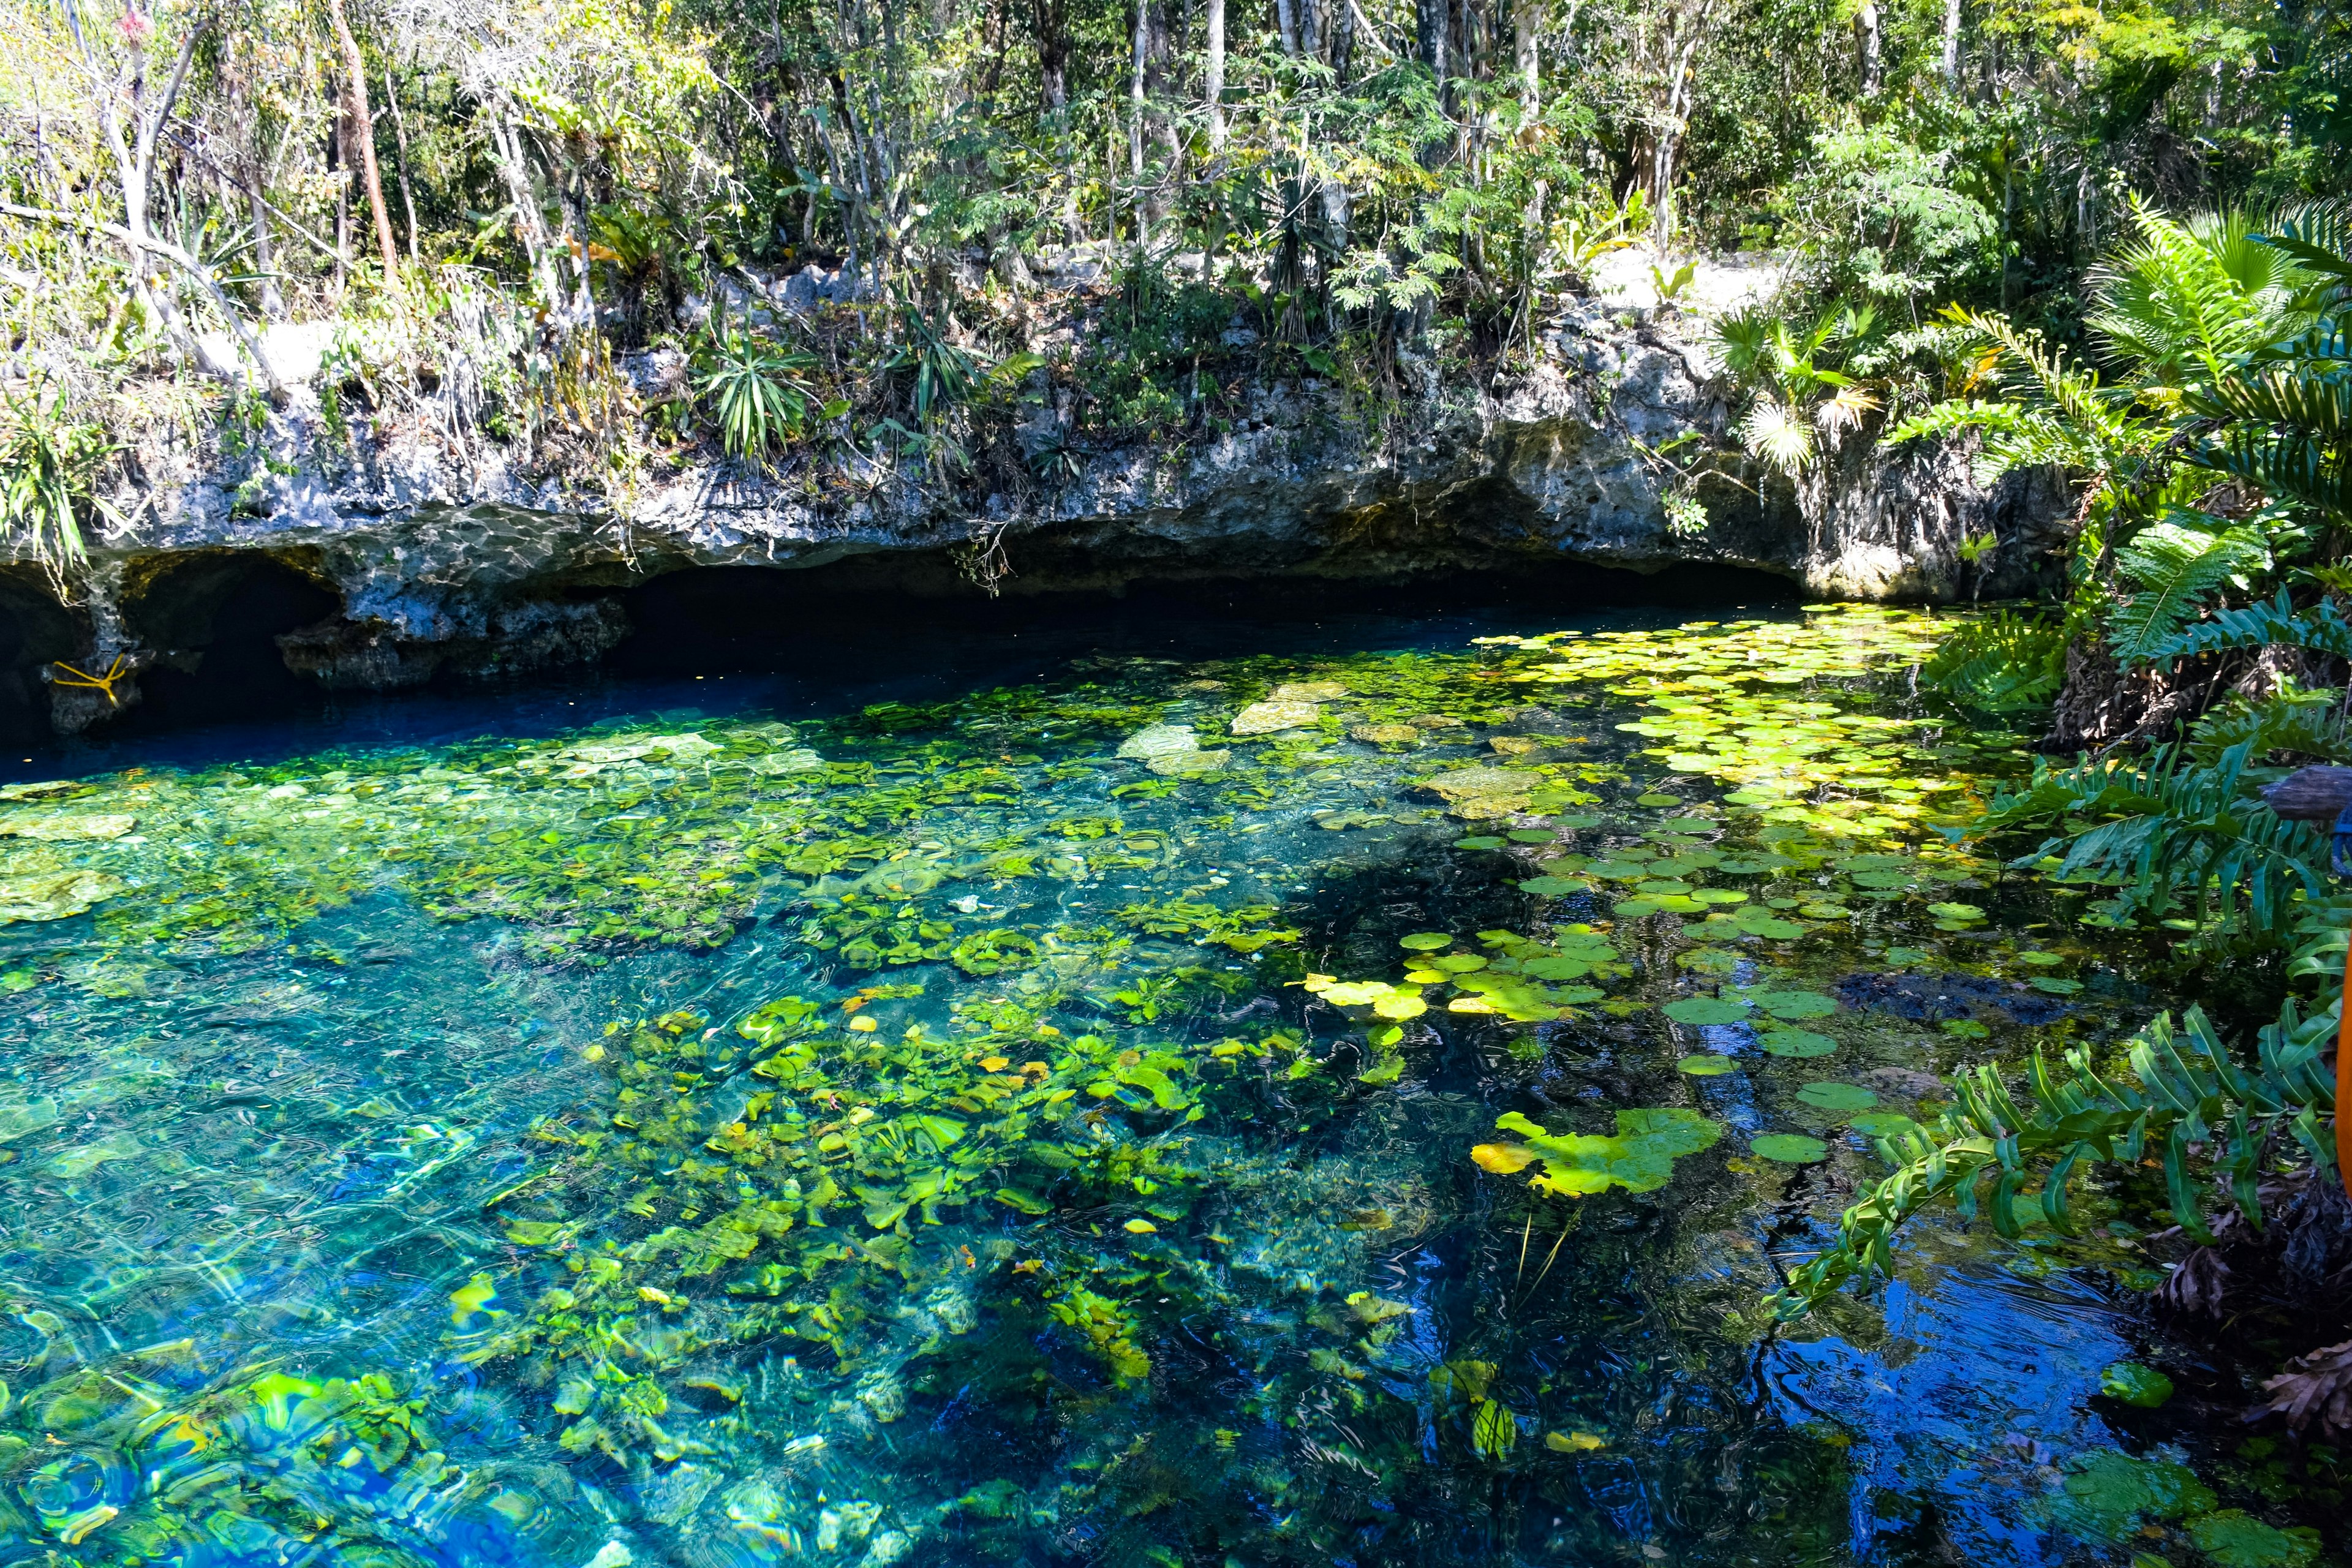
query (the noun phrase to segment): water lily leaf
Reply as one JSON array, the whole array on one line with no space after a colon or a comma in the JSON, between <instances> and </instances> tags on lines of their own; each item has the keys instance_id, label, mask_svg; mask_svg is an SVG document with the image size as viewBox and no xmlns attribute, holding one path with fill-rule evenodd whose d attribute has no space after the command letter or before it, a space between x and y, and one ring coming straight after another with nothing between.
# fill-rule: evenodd
<instances>
[{"instance_id":1,"label":"water lily leaf","mask_svg":"<svg viewBox=\"0 0 2352 1568\"><path fill-rule=\"evenodd\" d=\"M2168 1402L2175 1389L2172 1381L2160 1372L2137 1363L2121 1362L2110 1365L2102 1371L2100 1383L2102 1394L2123 1403L2146 1408L2157 1408Z\"/></svg>"},{"instance_id":2,"label":"water lily leaf","mask_svg":"<svg viewBox=\"0 0 2352 1568\"><path fill-rule=\"evenodd\" d=\"M1676 1022L1695 1026L1724 1025L1739 1022L1748 1016L1746 1006L1734 1001L1706 997L1686 997L1666 1004L1661 1010L1667 1017Z\"/></svg>"},{"instance_id":3,"label":"water lily leaf","mask_svg":"<svg viewBox=\"0 0 2352 1568\"><path fill-rule=\"evenodd\" d=\"M1395 1083L1401 1077L1404 1063L1402 1057L1392 1057L1357 1074L1355 1081L1369 1085L1379 1086Z\"/></svg>"},{"instance_id":4,"label":"water lily leaf","mask_svg":"<svg viewBox=\"0 0 2352 1568\"><path fill-rule=\"evenodd\" d=\"M1473 836L1454 841L1452 847L1460 849L1490 850L1503 848L1506 841L1502 838L1489 836Z\"/></svg>"},{"instance_id":5,"label":"water lily leaf","mask_svg":"<svg viewBox=\"0 0 2352 1568\"><path fill-rule=\"evenodd\" d=\"M1053 1205L1034 1194L1017 1188L1004 1187L997 1189L993 1195L1000 1202L1024 1215L1034 1216L1042 1216L1053 1213Z\"/></svg>"},{"instance_id":6,"label":"water lily leaf","mask_svg":"<svg viewBox=\"0 0 2352 1568\"><path fill-rule=\"evenodd\" d=\"M1587 815L1556 816L1550 819L1556 828L1563 830L1580 830L1599 826L1602 819L1599 816Z\"/></svg>"},{"instance_id":7,"label":"water lily leaf","mask_svg":"<svg viewBox=\"0 0 2352 1568\"><path fill-rule=\"evenodd\" d=\"M1580 1430L1571 1430L1565 1433L1556 1431L1547 1434L1545 1439L1546 1447L1557 1452L1569 1453L1595 1451L1606 1446L1603 1436Z\"/></svg>"},{"instance_id":8,"label":"water lily leaf","mask_svg":"<svg viewBox=\"0 0 2352 1568\"><path fill-rule=\"evenodd\" d=\"M1844 906L1832 903L1810 902L1800 904L1798 912L1809 919L1829 921L1851 919L1854 911Z\"/></svg>"},{"instance_id":9,"label":"water lily leaf","mask_svg":"<svg viewBox=\"0 0 2352 1568\"><path fill-rule=\"evenodd\" d=\"M2174 1520L2208 1513L2217 1500L2187 1467L2169 1461L2137 1458L2112 1448L2071 1459L2053 1511L2055 1521L2073 1534L2093 1542L2116 1542L2126 1540L2148 1520Z\"/></svg>"},{"instance_id":10,"label":"water lily leaf","mask_svg":"<svg viewBox=\"0 0 2352 1568\"><path fill-rule=\"evenodd\" d=\"M1776 1019L1789 1021L1830 1016L1836 1011L1837 1004L1831 998L1819 993L1795 991L1791 992L1769 992L1757 994L1752 998L1760 1009Z\"/></svg>"},{"instance_id":11,"label":"water lily leaf","mask_svg":"<svg viewBox=\"0 0 2352 1568\"><path fill-rule=\"evenodd\" d=\"M1912 1119L1899 1113L1882 1111L1867 1111L1850 1118L1849 1126L1872 1138L1894 1138L1908 1132L1917 1125Z\"/></svg>"},{"instance_id":12,"label":"water lily leaf","mask_svg":"<svg viewBox=\"0 0 2352 1568\"><path fill-rule=\"evenodd\" d=\"M2063 978L2046 976L2032 976L2027 983L2032 989L2051 994L2063 996L2077 994L2084 989L2082 982Z\"/></svg>"},{"instance_id":13,"label":"water lily leaf","mask_svg":"<svg viewBox=\"0 0 2352 1568\"><path fill-rule=\"evenodd\" d=\"M1517 1111L1507 1113L1496 1121L1498 1130L1519 1132L1545 1167L1532 1184L1537 1189L1565 1197L1601 1193L1616 1184L1636 1193L1658 1190L1671 1178L1675 1160L1710 1148L1722 1135L1721 1124L1684 1108L1617 1110L1614 1136L1567 1134L1555 1136Z\"/></svg>"},{"instance_id":14,"label":"water lily leaf","mask_svg":"<svg viewBox=\"0 0 2352 1568\"><path fill-rule=\"evenodd\" d=\"M2045 967L2063 964L2067 960L2061 954L2039 951L2020 952L2016 956L2017 962L2037 967Z\"/></svg>"},{"instance_id":15,"label":"water lily leaf","mask_svg":"<svg viewBox=\"0 0 2352 1568\"><path fill-rule=\"evenodd\" d=\"M1693 896L1701 902L1717 905L1733 905L1746 903L1751 895L1742 890L1723 889L1703 889L1696 891Z\"/></svg>"},{"instance_id":16,"label":"water lily leaf","mask_svg":"<svg viewBox=\"0 0 2352 1568\"><path fill-rule=\"evenodd\" d=\"M1635 805L1646 807L1661 807L1680 805L1682 800L1679 796L1654 792L1641 795L1635 797Z\"/></svg>"},{"instance_id":17,"label":"water lily leaf","mask_svg":"<svg viewBox=\"0 0 2352 1568\"><path fill-rule=\"evenodd\" d=\"M1522 880L1517 885L1522 890L1540 896L1558 897L1587 890L1591 884L1581 879L1546 875Z\"/></svg>"},{"instance_id":18,"label":"water lily leaf","mask_svg":"<svg viewBox=\"0 0 2352 1568\"><path fill-rule=\"evenodd\" d=\"M2192 1542L2220 1568L2305 1568L2317 1557L2323 1541L2316 1531L2305 1526L2282 1530L2259 1521L2241 1510L2226 1510L2193 1518L2185 1526Z\"/></svg>"},{"instance_id":19,"label":"water lily leaf","mask_svg":"<svg viewBox=\"0 0 2352 1568\"><path fill-rule=\"evenodd\" d=\"M1817 1081L1805 1084L1797 1090L1796 1098L1811 1106L1835 1113L1865 1110L1877 1104L1878 1097L1873 1090L1855 1085L1832 1081Z\"/></svg>"},{"instance_id":20,"label":"water lily leaf","mask_svg":"<svg viewBox=\"0 0 2352 1568\"><path fill-rule=\"evenodd\" d=\"M1759 1136L1750 1141L1749 1151L1761 1158L1779 1163L1798 1164L1815 1163L1827 1157L1829 1146L1820 1140L1799 1134L1775 1133Z\"/></svg>"},{"instance_id":21,"label":"water lily leaf","mask_svg":"<svg viewBox=\"0 0 2352 1568\"><path fill-rule=\"evenodd\" d=\"M1529 845L1552 843L1557 841L1557 835L1550 830L1522 828L1511 830L1507 837L1513 842Z\"/></svg>"},{"instance_id":22,"label":"water lily leaf","mask_svg":"<svg viewBox=\"0 0 2352 1568\"><path fill-rule=\"evenodd\" d=\"M1509 1409L1492 1400L1481 1400L1474 1407L1472 1425L1472 1441L1474 1449L1484 1458L1498 1460L1507 1456L1517 1437L1517 1418Z\"/></svg>"},{"instance_id":23,"label":"water lily leaf","mask_svg":"<svg viewBox=\"0 0 2352 1568\"><path fill-rule=\"evenodd\" d=\"M1125 1222L1122 1228L1130 1234L1139 1235L1150 1235L1158 1233L1158 1226L1150 1222L1138 1217Z\"/></svg>"},{"instance_id":24,"label":"water lily leaf","mask_svg":"<svg viewBox=\"0 0 2352 1568\"><path fill-rule=\"evenodd\" d=\"M1416 932L1399 938L1399 947L1414 952L1433 952L1452 946L1454 940L1451 935L1438 932Z\"/></svg>"},{"instance_id":25,"label":"water lily leaf","mask_svg":"<svg viewBox=\"0 0 2352 1568\"><path fill-rule=\"evenodd\" d=\"M1534 1162L1538 1156L1533 1150L1519 1144L1486 1143L1474 1146L1471 1152L1472 1160L1481 1168L1496 1174L1515 1174Z\"/></svg>"},{"instance_id":26,"label":"water lily leaf","mask_svg":"<svg viewBox=\"0 0 2352 1568\"><path fill-rule=\"evenodd\" d=\"M1731 1058L1717 1054L1698 1054L1684 1057L1677 1061L1677 1069L1684 1073L1694 1076L1719 1076L1736 1071L1736 1064Z\"/></svg>"},{"instance_id":27,"label":"water lily leaf","mask_svg":"<svg viewBox=\"0 0 2352 1568\"><path fill-rule=\"evenodd\" d=\"M1832 1054L1837 1044L1831 1037L1802 1029L1784 1028L1764 1030L1759 1037L1763 1048L1771 1055L1796 1058L1814 1058Z\"/></svg>"},{"instance_id":28,"label":"water lily leaf","mask_svg":"<svg viewBox=\"0 0 2352 1568\"><path fill-rule=\"evenodd\" d=\"M1799 923L1779 918L1764 909L1751 905L1742 907L1733 918L1737 928L1748 933L1773 940L1791 940L1805 935L1806 928Z\"/></svg>"},{"instance_id":29,"label":"water lily leaf","mask_svg":"<svg viewBox=\"0 0 2352 1568\"><path fill-rule=\"evenodd\" d=\"M1978 906L1957 902L1940 902L1927 905L1927 912L1937 917L1939 921L1957 924L1975 923L1986 920L1985 911Z\"/></svg>"}]
</instances>

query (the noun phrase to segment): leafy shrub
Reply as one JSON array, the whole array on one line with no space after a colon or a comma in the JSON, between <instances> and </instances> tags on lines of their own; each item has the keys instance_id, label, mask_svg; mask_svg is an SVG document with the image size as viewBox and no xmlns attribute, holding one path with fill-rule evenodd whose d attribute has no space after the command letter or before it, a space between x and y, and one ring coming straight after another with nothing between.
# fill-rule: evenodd
<instances>
[{"instance_id":1,"label":"leafy shrub","mask_svg":"<svg viewBox=\"0 0 2352 1568\"><path fill-rule=\"evenodd\" d=\"M696 390L709 404L717 421L723 447L731 458L762 464L802 434L818 395L801 376L816 363L806 353L781 349L742 329L723 324L713 326L697 356Z\"/></svg>"},{"instance_id":2,"label":"leafy shrub","mask_svg":"<svg viewBox=\"0 0 2352 1568\"><path fill-rule=\"evenodd\" d=\"M61 417L56 398L45 401L37 385L23 395L5 398L6 424L0 435L0 538L19 543L61 582L65 570L86 558L83 519L111 510L95 493L99 470L117 448L101 426Z\"/></svg>"}]
</instances>

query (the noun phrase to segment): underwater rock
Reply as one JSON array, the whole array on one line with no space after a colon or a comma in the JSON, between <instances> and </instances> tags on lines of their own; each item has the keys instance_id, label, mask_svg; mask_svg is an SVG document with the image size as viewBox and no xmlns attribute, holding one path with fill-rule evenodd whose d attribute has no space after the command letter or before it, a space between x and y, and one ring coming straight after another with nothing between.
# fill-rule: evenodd
<instances>
[{"instance_id":1,"label":"underwater rock","mask_svg":"<svg viewBox=\"0 0 2352 1568\"><path fill-rule=\"evenodd\" d=\"M136 817L121 814L95 814L81 816L62 815L34 818L0 819L0 837L16 837L42 841L110 840L123 837L136 826Z\"/></svg>"},{"instance_id":2,"label":"underwater rock","mask_svg":"<svg viewBox=\"0 0 2352 1568\"><path fill-rule=\"evenodd\" d=\"M1270 698L1244 708L1231 721L1230 732L1238 737L1272 733L1291 729L1312 727L1319 721L1321 708L1315 700L1301 699Z\"/></svg>"},{"instance_id":3,"label":"underwater rock","mask_svg":"<svg viewBox=\"0 0 2352 1568\"><path fill-rule=\"evenodd\" d=\"M0 926L17 921L50 921L85 913L96 903L128 890L126 882L110 874L88 869L70 869L59 871L28 872L0 876Z\"/></svg>"},{"instance_id":4,"label":"underwater rock","mask_svg":"<svg viewBox=\"0 0 2352 1568\"><path fill-rule=\"evenodd\" d=\"M1543 782L1540 775L1529 771L1491 766L1470 766L1444 773L1423 782L1421 787L1445 799L1450 815L1471 820L1496 818L1526 810L1535 789Z\"/></svg>"}]
</instances>

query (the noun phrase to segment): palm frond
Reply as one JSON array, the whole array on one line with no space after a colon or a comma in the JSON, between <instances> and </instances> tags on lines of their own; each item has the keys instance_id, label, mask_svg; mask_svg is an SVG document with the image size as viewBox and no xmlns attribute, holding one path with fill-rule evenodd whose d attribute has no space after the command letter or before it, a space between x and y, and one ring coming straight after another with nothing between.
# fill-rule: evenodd
<instances>
[{"instance_id":1,"label":"palm frond","mask_svg":"<svg viewBox=\"0 0 2352 1568\"><path fill-rule=\"evenodd\" d=\"M1740 427L1740 438L1748 452L1791 477L1809 466L1815 453L1815 437L1811 425L1790 405L1768 397L1759 401Z\"/></svg>"},{"instance_id":2,"label":"palm frond","mask_svg":"<svg viewBox=\"0 0 2352 1568\"><path fill-rule=\"evenodd\" d=\"M2352 735L2339 709L2339 692L2288 687L2263 700L2239 698L2205 714L2192 728L2186 745L2193 760L2210 766L2226 752L2242 744L2252 758L2282 753L2334 763L2352 763Z\"/></svg>"}]
</instances>

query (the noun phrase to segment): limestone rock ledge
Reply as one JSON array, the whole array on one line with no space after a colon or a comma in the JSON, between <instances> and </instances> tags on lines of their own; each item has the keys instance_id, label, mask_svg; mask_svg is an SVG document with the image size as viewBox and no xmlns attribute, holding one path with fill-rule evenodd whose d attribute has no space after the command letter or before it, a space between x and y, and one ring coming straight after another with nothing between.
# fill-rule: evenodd
<instances>
[{"instance_id":1,"label":"limestone rock ledge","mask_svg":"<svg viewBox=\"0 0 2352 1568\"><path fill-rule=\"evenodd\" d=\"M1257 384L1235 429L1186 445L1066 439L1044 381L1002 485L940 485L919 468L810 457L769 476L727 462L653 460L625 488L596 483L593 442L534 470L432 405L375 419L353 415L337 440L317 391L302 385L237 462L142 453L149 489L120 499L131 523L95 543L88 571L62 595L32 562L0 557L0 731L78 731L129 710L150 668L197 669L243 579L262 562L316 594L317 618L276 638L286 668L332 689L393 689L442 676L489 676L592 663L628 636L619 594L652 577L689 567L835 568L865 591L973 593L1116 592L1133 582L1284 576L1390 578L1540 561L1657 574L1698 563L1770 572L1819 598L1931 601L2022 592L2042 574L2068 500L2055 476L2013 476L1989 489L1974 482L1965 450L1926 443L1876 449L1856 442L1793 484L1729 451L1727 395L1690 333L1589 309L1556 322L1530 370L1484 387L1447 382L1427 363L1409 363L1405 395L1374 411L1313 380ZM1706 516L1676 531L1664 504L1679 463L1702 444L1724 454L1693 490ZM627 368L643 391L677 381L672 356L641 356ZM1961 541L1990 533L1999 544L1980 566L1963 560Z\"/></svg>"}]
</instances>

